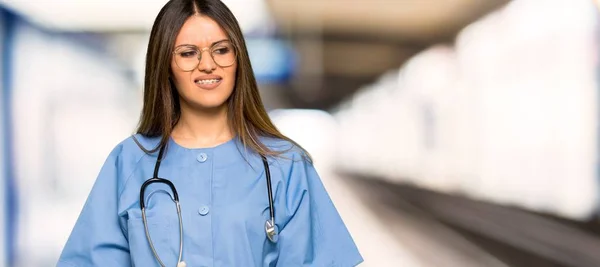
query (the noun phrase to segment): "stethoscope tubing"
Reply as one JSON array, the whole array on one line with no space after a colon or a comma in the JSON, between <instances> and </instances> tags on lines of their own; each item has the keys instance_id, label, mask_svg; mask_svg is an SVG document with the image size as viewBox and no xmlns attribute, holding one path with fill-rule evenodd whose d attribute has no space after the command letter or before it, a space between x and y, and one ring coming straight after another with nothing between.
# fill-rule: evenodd
<instances>
[{"instance_id":1,"label":"stethoscope tubing","mask_svg":"<svg viewBox=\"0 0 600 267\"><path fill-rule=\"evenodd\" d=\"M169 186L172 192L172 200L175 202L178 216L180 244L179 249L178 266L182 263L183 241L183 226L181 212L181 208L178 193L174 185L170 180L158 177L158 174L163 157L166 145L161 145L153 173L153 177L145 181L142 185L140 191L140 207L146 236L150 245L152 251L155 257L161 266L165 267L154 246L148 228L145 208L145 190L151 183L163 183ZM277 241L277 232L275 224L275 214L270 169L266 157L261 156L264 166L267 183L268 200L269 204L270 221L267 221L265 230L268 238L272 243Z\"/></svg>"}]
</instances>

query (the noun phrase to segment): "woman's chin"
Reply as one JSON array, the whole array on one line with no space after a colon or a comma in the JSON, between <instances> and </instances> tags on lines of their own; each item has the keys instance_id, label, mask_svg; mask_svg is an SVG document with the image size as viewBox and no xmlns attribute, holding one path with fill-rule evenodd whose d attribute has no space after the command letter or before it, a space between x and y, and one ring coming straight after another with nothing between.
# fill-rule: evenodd
<instances>
[{"instance_id":1,"label":"woman's chin","mask_svg":"<svg viewBox=\"0 0 600 267\"><path fill-rule=\"evenodd\" d=\"M210 111L208 112L218 111L222 109L226 108L226 102L224 101L208 101L204 100L206 101L199 101L195 102L190 105L191 109L197 111Z\"/></svg>"}]
</instances>

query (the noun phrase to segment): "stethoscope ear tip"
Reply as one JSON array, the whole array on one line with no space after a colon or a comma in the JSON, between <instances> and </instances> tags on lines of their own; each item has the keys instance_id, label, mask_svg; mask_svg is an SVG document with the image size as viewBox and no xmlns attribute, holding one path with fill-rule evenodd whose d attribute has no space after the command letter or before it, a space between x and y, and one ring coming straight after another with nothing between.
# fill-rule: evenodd
<instances>
[{"instance_id":1,"label":"stethoscope ear tip","mask_svg":"<svg viewBox=\"0 0 600 267\"><path fill-rule=\"evenodd\" d=\"M187 267L187 264L183 261L182 261L178 263L177 266L178 267Z\"/></svg>"}]
</instances>

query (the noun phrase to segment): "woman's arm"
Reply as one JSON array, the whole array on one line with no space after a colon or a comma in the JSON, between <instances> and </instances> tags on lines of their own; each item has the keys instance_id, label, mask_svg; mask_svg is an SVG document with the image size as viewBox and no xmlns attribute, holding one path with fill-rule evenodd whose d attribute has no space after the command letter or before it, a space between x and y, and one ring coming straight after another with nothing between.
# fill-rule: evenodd
<instances>
[{"instance_id":1,"label":"woman's arm","mask_svg":"<svg viewBox=\"0 0 600 267\"><path fill-rule=\"evenodd\" d=\"M300 155L296 155L291 167L288 180L286 211L291 217L280 232L279 247L279 258L277 266L290 266L351 267L359 265L363 260L348 230L328 194L320 178L312 164L303 159L299 159Z\"/></svg>"},{"instance_id":2,"label":"woman's arm","mask_svg":"<svg viewBox=\"0 0 600 267\"><path fill-rule=\"evenodd\" d=\"M118 191L119 159L120 149L118 146L109 156L104 164L90 193L68 240L63 250L58 263L57 267L70 267L75 266L79 267L94 266L131 266L128 243L125 226L120 223L117 209L119 192Z\"/></svg>"}]
</instances>

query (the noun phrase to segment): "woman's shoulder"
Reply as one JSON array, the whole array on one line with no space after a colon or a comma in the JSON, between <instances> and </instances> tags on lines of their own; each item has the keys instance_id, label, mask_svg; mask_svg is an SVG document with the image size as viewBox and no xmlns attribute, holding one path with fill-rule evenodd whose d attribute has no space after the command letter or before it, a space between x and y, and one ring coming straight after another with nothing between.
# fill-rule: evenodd
<instances>
[{"instance_id":1,"label":"woman's shoulder","mask_svg":"<svg viewBox=\"0 0 600 267\"><path fill-rule=\"evenodd\" d=\"M109 157L116 159L127 160L134 160L136 161L140 159L145 155L147 155L146 151L154 150L158 145L160 141L160 137L149 137L139 134L134 134L122 140L114 146L111 152Z\"/></svg>"},{"instance_id":2,"label":"woman's shoulder","mask_svg":"<svg viewBox=\"0 0 600 267\"><path fill-rule=\"evenodd\" d=\"M274 159L281 164L307 163L311 163L310 157L306 151L296 143L292 140L288 140L280 138L268 137L262 137L261 142L270 150L277 153L279 155L274 157Z\"/></svg>"}]
</instances>

